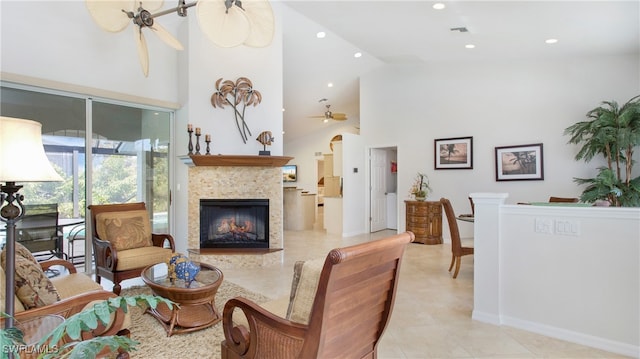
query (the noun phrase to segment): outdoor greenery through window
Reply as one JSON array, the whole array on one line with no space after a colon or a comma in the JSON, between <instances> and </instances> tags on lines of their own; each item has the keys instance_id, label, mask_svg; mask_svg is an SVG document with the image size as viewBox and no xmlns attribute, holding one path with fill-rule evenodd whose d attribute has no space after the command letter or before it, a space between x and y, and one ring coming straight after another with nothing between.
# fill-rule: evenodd
<instances>
[{"instance_id":1,"label":"outdoor greenery through window","mask_svg":"<svg viewBox=\"0 0 640 359\"><path fill-rule=\"evenodd\" d=\"M56 170L63 177L63 182L23 183L24 204L58 203L59 218L84 218L87 205L86 193L90 193L92 204L136 202L141 201L146 203L152 217L153 230L168 232L169 192L169 150L172 111L130 104L118 104L101 101L77 94L60 93L53 91L46 92L2 83L0 98L0 115L35 120L43 125L43 142L47 156ZM87 127L93 130L87 137ZM87 168L91 168L91 177L87 172Z\"/></svg>"}]
</instances>

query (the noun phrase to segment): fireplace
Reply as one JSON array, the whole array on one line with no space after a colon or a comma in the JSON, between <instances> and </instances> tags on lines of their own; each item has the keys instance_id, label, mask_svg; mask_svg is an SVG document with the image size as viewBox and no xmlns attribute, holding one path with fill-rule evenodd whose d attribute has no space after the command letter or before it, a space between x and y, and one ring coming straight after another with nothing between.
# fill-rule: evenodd
<instances>
[{"instance_id":1,"label":"fireplace","mask_svg":"<svg viewBox=\"0 0 640 359\"><path fill-rule=\"evenodd\" d=\"M269 248L269 199L200 199L200 248Z\"/></svg>"}]
</instances>

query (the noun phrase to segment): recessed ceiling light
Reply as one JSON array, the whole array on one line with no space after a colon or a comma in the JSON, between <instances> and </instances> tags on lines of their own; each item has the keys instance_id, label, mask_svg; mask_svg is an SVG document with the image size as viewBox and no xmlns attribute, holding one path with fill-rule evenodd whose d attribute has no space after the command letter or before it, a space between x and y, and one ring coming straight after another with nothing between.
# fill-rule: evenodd
<instances>
[{"instance_id":1,"label":"recessed ceiling light","mask_svg":"<svg viewBox=\"0 0 640 359\"><path fill-rule=\"evenodd\" d=\"M322 31L320 32L319 32L316 34L317 38L325 38L326 34L326 33Z\"/></svg>"},{"instance_id":2,"label":"recessed ceiling light","mask_svg":"<svg viewBox=\"0 0 640 359\"><path fill-rule=\"evenodd\" d=\"M330 88L333 87L333 83L330 82L326 85Z\"/></svg>"},{"instance_id":3,"label":"recessed ceiling light","mask_svg":"<svg viewBox=\"0 0 640 359\"><path fill-rule=\"evenodd\" d=\"M285 133L285 131L282 131L282 135L286 134Z\"/></svg>"},{"instance_id":4,"label":"recessed ceiling light","mask_svg":"<svg viewBox=\"0 0 640 359\"><path fill-rule=\"evenodd\" d=\"M545 40L545 43L550 44L554 44L558 42L558 40L554 38L550 38L550 39Z\"/></svg>"},{"instance_id":5,"label":"recessed ceiling light","mask_svg":"<svg viewBox=\"0 0 640 359\"><path fill-rule=\"evenodd\" d=\"M354 55L355 58L360 58L362 55L362 53L360 52L356 52Z\"/></svg>"},{"instance_id":6,"label":"recessed ceiling light","mask_svg":"<svg viewBox=\"0 0 640 359\"><path fill-rule=\"evenodd\" d=\"M323 121L323 123L328 123L328 119L325 118Z\"/></svg>"},{"instance_id":7,"label":"recessed ceiling light","mask_svg":"<svg viewBox=\"0 0 640 359\"><path fill-rule=\"evenodd\" d=\"M473 44L469 44L465 45L465 48L470 49L476 48L475 47L475 45Z\"/></svg>"},{"instance_id":8,"label":"recessed ceiling light","mask_svg":"<svg viewBox=\"0 0 640 359\"><path fill-rule=\"evenodd\" d=\"M285 112L285 108L282 108L282 112Z\"/></svg>"},{"instance_id":9,"label":"recessed ceiling light","mask_svg":"<svg viewBox=\"0 0 640 359\"><path fill-rule=\"evenodd\" d=\"M444 9L446 7L444 3L436 3L433 5L433 9L440 10Z\"/></svg>"}]
</instances>

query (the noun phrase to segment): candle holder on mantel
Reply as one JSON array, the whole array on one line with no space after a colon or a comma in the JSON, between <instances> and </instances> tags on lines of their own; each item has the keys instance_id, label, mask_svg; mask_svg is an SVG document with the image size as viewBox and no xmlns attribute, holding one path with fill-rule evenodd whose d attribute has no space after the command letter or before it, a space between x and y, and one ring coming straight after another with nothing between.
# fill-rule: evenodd
<instances>
[{"instance_id":1,"label":"candle holder on mantel","mask_svg":"<svg viewBox=\"0 0 640 359\"><path fill-rule=\"evenodd\" d=\"M206 149L206 155L210 155L210 144L211 140L210 135L205 135Z\"/></svg>"},{"instance_id":2,"label":"candle holder on mantel","mask_svg":"<svg viewBox=\"0 0 640 359\"><path fill-rule=\"evenodd\" d=\"M189 126L188 129L189 138L188 147L188 155L192 155L193 153L193 145L192 140L193 128Z\"/></svg>"},{"instance_id":3,"label":"candle holder on mantel","mask_svg":"<svg viewBox=\"0 0 640 359\"><path fill-rule=\"evenodd\" d=\"M196 131L196 140L195 151L196 149L195 155L200 155L200 146L199 139L201 135L200 127L199 129L197 126Z\"/></svg>"}]
</instances>

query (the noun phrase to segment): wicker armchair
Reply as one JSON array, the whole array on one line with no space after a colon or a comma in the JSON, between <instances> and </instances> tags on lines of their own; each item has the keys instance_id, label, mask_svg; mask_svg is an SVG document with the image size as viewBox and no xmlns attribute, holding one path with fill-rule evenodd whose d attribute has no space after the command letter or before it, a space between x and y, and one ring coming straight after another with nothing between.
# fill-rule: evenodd
<instances>
[{"instance_id":1,"label":"wicker armchair","mask_svg":"<svg viewBox=\"0 0 640 359\"><path fill-rule=\"evenodd\" d=\"M445 211L450 231L452 251L452 258L449 270L450 272L452 270L455 262L455 270L453 276L454 280L459 273L461 261L461 257L465 255L474 255L474 247L466 247L462 246L458 227L455 214L452 206L449 200L445 198L441 198L440 201L442 204Z\"/></svg>"},{"instance_id":2,"label":"wicker armchair","mask_svg":"<svg viewBox=\"0 0 640 359\"><path fill-rule=\"evenodd\" d=\"M332 250L326 258L320 274L314 300L310 311L308 325L281 318L245 298L233 298L226 303L223 314L223 328L225 339L221 344L223 359L240 358L284 359L291 358L375 358L377 354L377 345L388 323L393 307L400 266L406 244L414 240L413 233L407 232L398 235L349 247ZM242 310L249 326L232 324L235 310Z\"/></svg>"},{"instance_id":3,"label":"wicker armchair","mask_svg":"<svg viewBox=\"0 0 640 359\"><path fill-rule=\"evenodd\" d=\"M174 238L168 234L152 234L145 202L134 203L97 205L89 206L91 214L92 241L95 259L96 281L100 283L102 276L114 283L113 292L118 295L121 290L120 282L124 280L139 277L143 269L149 265L156 264L167 260L175 250Z\"/></svg>"}]
</instances>

